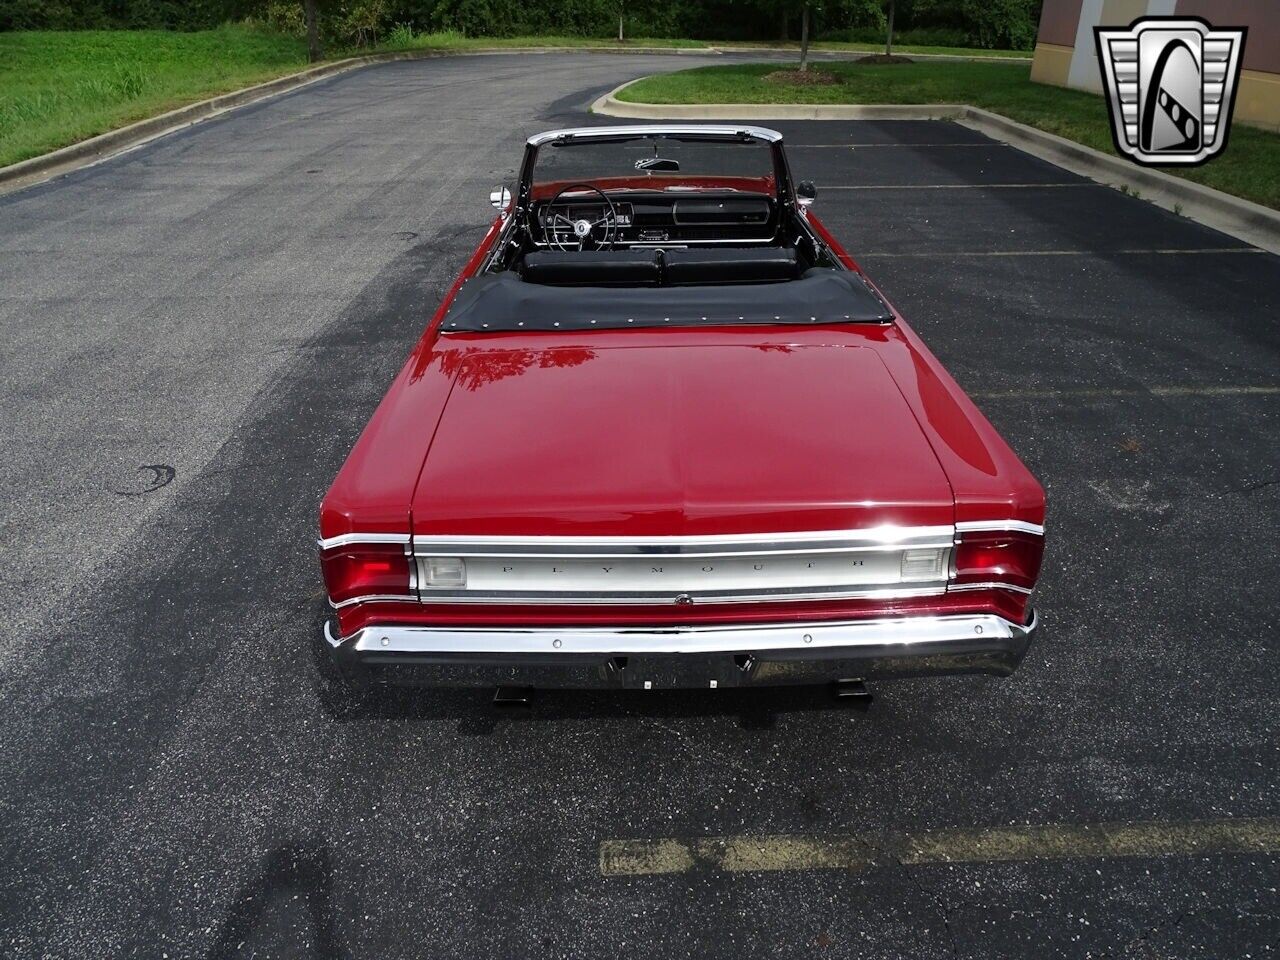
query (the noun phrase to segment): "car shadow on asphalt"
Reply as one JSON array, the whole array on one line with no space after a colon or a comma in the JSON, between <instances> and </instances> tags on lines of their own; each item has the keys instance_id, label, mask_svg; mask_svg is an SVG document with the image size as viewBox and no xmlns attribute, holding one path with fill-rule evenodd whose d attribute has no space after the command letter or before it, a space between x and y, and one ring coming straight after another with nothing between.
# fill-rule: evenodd
<instances>
[{"instance_id":1,"label":"car shadow on asphalt","mask_svg":"<svg viewBox=\"0 0 1280 960\"><path fill-rule=\"evenodd\" d=\"M488 736L502 727L535 723L618 718L687 719L734 717L742 729L768 730L775 726L778 716L797 713L842 712L861 714L871 708L872 697L838 698L830 685L720 690L674 690L652 691L628 690L535 690L527 704L497 706L493 701L494 688L466 689L386 686L362 691L347 689L322 691L321 700L325 713L334 721L345 723L378 722L414 722L456 720L459 735Z\"/></svg>"}]
</instances>

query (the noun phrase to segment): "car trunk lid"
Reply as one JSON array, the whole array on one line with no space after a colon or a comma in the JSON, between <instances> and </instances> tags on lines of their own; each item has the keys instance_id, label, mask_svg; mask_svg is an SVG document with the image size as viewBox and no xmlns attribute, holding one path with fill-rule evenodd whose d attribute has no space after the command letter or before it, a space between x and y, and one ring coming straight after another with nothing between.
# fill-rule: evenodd
<instances>
[{"instance_id":1,"label":"car trunk lid","mask_svg":"<svg viewBox=\"0 0 1280 960\"><path fill-rule=\"evenodd\" d=\"M861 529L886 525L935 526L953 522L953 500L946 477L896 384L874 351L865 347L738 344L675 346L557 346L544 349L489 349L472 352L463 360L419 477L412 505L414 536L676 536Z\"/></svg>"}]
</instances>

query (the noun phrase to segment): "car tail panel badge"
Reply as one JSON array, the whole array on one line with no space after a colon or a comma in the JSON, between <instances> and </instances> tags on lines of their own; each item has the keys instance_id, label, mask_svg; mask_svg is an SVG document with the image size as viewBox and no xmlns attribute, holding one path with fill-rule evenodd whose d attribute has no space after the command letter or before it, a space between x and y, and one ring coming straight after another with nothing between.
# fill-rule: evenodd
<instances>
[{"instance_id":1,"label":"car tail panel badge","mask_svg":"<svg viewBox=\"0 0 1280 960\"><path fill-rule=\"evenodd\" d=\"M1135 20L1129 28L1094 27L1101 72L1117 149L1137 163L1150 166L1198 165L1221 153L1226 146L1247 31L1245 27L1215 28L1199 18L1148 17Z\"/></svg>"}]
</instances>

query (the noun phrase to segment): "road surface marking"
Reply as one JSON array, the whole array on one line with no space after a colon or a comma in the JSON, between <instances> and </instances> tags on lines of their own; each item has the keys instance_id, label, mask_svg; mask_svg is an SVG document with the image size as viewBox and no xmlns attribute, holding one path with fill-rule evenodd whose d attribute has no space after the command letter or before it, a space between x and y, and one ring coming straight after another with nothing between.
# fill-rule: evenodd
<instances>
[{"instance_id":1,"label":"road surface marking","mask_svg":"<svg viewBox=\"0 0 1280 960\"><path fill-rule=\"evenodd\" d=\"M893 142L867 143L827 143L811 144L788 142L787 150L814 148L826 149L837 148L895 147L910 148L922 147L927 148L947 147L986 148L998 148L1013 149L1009 144L990 142L923 143Z\"/></svg>"},{"instance_id":2,"label":"road surface marking","mask_svg":"<svg viewBox=\"0 0 1280 960\"><path fill-rule=\"evenodd\" d=\"M840 185L818 184L818 191L911 190L934 190L953 189L958 190L1017 189L1101 187L1106 189L1106 185L1093 182L1082 181L1078 182L1006 183L913 184L893 185Z\"/></svg>"},{"instance_id":3,"label":"road surface marking","mask_svg":"<svg viewBox=\"0 0 1280 960\"><path fill-rule=\"evenodd\" d=\"M1077 859L1263 854L1280 852L1280 818L1248 819L1174 822L1071 824L947 829L910 834L850 835L775 835L650 839L602 841L599 850L599 869L605 876L634 876L698 872L762 872L824 870L865 870L880 866Z\"/></svg>"},{"instance_id":4,"label":"road surface marking","mask_svg":"<svg viewBox=\"0 0 1280 960\"><path fill-rule=\"evenodd\" d=\"M1267 252L1257 247L1236 247L1232 248L1134 248L1111 250L1008 250L917 252L857 252L856 259L887 258L935 258L942 259L950 257L1006 257L1152 255L1252 254L1262 254Z\"/></svg>"},{"instance_id":5,"label":"road surface marking","mask_svg":"<svg viewBox=\"0 0 1280 960\"><path fill-rule=\"evenodd\" d=\"M1017 389L973 392L969 395L974 398L991 399L1009 398L1024 399L1141 397L1145 396L1170 397L1261 396L1280 395L1280 386L1259 386L1155 386L1142 388L1056 389L1035 390Z\"/></svg>"}]
</instances>

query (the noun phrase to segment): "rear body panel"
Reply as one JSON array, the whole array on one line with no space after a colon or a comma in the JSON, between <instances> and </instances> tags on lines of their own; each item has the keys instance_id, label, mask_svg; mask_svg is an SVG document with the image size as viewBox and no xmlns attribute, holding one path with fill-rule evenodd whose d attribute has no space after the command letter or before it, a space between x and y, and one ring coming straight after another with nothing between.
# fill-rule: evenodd
<instances>
[{"instance_id":1,"label":"rear body panel","mask_svg":"<svg viewBox=\"0 0 1280 960\"><path fill-rule=\"evenodd\" d=\"M804 631L806 624L911 624L935 638L895 666L884 659L895 643L834 651L830 662L861 663L873 673L1010 672L1021 658L1030 636L1030 589L1006 584L928 585L928 589L732 603L711 595L639 602L503 601L454 602L422 588L419 563L453 539L589 545L602 539L640 543L659 554L684 538L811 537L886 531L889 543L939 531L960 550L965 530L1014 531L1012 537L1040 537L1045 499L1041 486L900 316L887 324L685 327L562 332L440 333L452 295L484 265L505 224L499 216L432 321L327 494L321 510L322 551L377 541L380 549L403 550L415 577L409 597L376 597L340 605L331 638L334 654L377 653L381 670L401 653L432 677L460 660L453 649L441 662L422 652L422 643L453 644L468 631L499 631L511 654L467 661L471 677L499 677L534 630L638 631L743 630L744 644L770 626ZM941 656L937 631L986 622L989 630L954 645L956 657ZM574 665L607 685L620 684L612 657ZM804 219L845 267L859 268L809 210ZM777 678L821 676L822 664L773 671ZM723 651L712 658L716 678L729 669ZM769 671L751 677L729 672L743 682L768 682ZM539 671L557 662L549 649ZM620 685L643 682L633 670Z\"/></svg>"}]
</instances>

